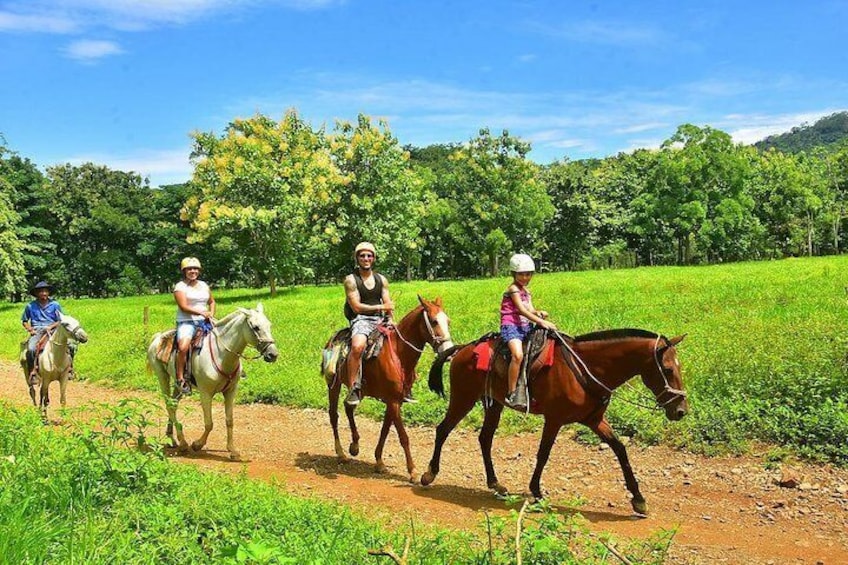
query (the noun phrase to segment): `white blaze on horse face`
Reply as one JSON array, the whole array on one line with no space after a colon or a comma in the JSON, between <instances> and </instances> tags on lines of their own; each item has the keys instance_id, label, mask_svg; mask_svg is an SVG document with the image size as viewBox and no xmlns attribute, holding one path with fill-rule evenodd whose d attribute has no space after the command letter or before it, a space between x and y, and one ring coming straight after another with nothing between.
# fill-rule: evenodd
<instances>
[{"instance_id":1,"label":"white blaze on horse face","mask_svg":"<svg viewBox=\"0 0 848 565\"><path fill-rule=\"evenodd\" d=\"M448 317L444 311L439 311L435 318L436 323L440 330L443 341L439 348L439 349L443 351L452 347L453 347L452 339L450 334Z\"/></svg>"}]
</instances>

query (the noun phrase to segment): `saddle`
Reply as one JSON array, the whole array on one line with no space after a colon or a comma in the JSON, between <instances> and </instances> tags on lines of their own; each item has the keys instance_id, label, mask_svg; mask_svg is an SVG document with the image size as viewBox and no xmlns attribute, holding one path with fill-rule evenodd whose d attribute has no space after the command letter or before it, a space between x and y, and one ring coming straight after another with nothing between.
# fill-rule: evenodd
<instances>
[{"instance_id":1,"label":"saddle","mask_svg":"<svg viewBox=\"0 0 848 565\"><path fill-rule=\"evenodd\" d=\"M321 372L328 384L332 383L337 373L338 367L343 364L350 352L351 330L348 326L335 332L325 346L322 352ZM385 342L385 337L393 330L389 327L381 324L368 335L362 358L363 362L378 356Z\"/></svg>"},{"instance_id":2,"label":"saddle","mask_svg":"<svg viewBox=\"0 0 848 565\"><path fill-rule=\"evenodd\" d=\"M21 356L22 362L26 364L27 373L29 374L36 373L39 368L38 359L45 348L50 338L54 332L57 324L54 323L43 333L37 342L33 359L30 362L27 353L29 339L23 340L20 345L21 349Z\"/></svg>"},{"instance_id":3,"label":"saddle","mask_svg":"<svg viewBox=\"0 0 848 565\"><path fill-rule=\"evenodd\" d=\"M199 325L196 329L186 357L186 363L184 371L184 378L196 386L196 382L191 370L191 358L202 350L205 336L210 332L205 328ZM167 365L177 349L176 328L163 332L160 336L156 357L163 363Z\"/></svg>"},{"instance_id":4,"label":"saddle","mask_svg":"<svg viewBox=\"0 0 848 565\"><path fill-rule=\"evenodd\" d=\"M538 372L531 372L530 369L544 352L543 367L553 366L556 343L552 343L547 347L548 341L553 341L549 335L548 331L540 327L534 327L525 338L522 344L524 354L518 377L526 380L528 387L528 395L532 398L532 384ZM507 343L498 332L491 332L483 336L473 343L477 370L486 372L488 379L496 356L503 358L506 362L510 361L512 356Z\"/></svg>"}]
</instances>

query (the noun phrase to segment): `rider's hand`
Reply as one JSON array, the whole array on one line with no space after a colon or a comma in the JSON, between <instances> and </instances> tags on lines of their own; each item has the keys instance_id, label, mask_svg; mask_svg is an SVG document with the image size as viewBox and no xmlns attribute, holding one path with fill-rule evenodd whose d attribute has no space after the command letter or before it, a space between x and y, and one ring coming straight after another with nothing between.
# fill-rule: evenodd
<instances>
[{"instance_id":1,"label":"rider's hand","mask_svg":"<svg viewBox=\"0 0 848 565\"><path fill-rule=\"evenodd\" d=\"M543 319L547 319L549 316L548 312L546 311L539 311L538 310L537 315Z\"/></svg>"},{"instance_id":2,"label":"rider's hand","mask_svg":"<svg viewBox=\"0 0 848 565\"><path fill-rule=\"evenodd\" d=\"M36 334L36 330L33 328L28 328L27 330L29 334L31 336Z\"/></svg>"},{"instance_id":3,"label":"rider's hand","mask_svg":"<svg viewBox=\"0 0 848 565\"><path fill-rule=\"evenodd\" d=\"M552 322L548 321L544 321L543 326L547 329L552 331L556 331L557 329L556 325Z\"/></svg>"}]
</instances>

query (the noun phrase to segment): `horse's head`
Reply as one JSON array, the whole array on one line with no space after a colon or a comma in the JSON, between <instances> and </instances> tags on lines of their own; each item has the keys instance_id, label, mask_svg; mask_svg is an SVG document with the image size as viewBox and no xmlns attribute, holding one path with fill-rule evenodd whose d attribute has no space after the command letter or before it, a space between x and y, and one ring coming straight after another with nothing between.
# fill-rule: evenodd
<instances>
[{"instance_id":1,"label":"horse's head","mask_svg":"<svg viewBox=\"0 0 848 565\"><path fill-rule=\"evenodd\" d=\"M59 322L61 327L75 340L81 343L84 343L88 341L88 336L76 319L68 315L59 313Z\"/></svg>"},{"instance_id":2,"label":"horse's head","mask_svg":"<svg viewBox=\"0 0 848 565\"><path fill-rule=\"evenodd\" d=\"M239 311L244 314L248 330L247 341L250 345L256 348L262 356L264 361L272 363L275 362L278 356L278 350L271 332L271 323L264 313L263 305L260 302L255 309L248 309L240 308Z\"/></svg>"},{"instance_id":3,"label":"horse's head","mask_svg":"<svg viewBox=\"0 0 848 565\"><path fill-rule=\"evenodd\" d=\"M686 334L669 339L664 336L658 337L654 345L653 357L654 363L642 373L643 382L654 393L658 405L663 408L668 419L674 421L680 420L688 411L688 405L681 375L680 364L675 346L684 339Z\"/></svg>"},{"instance_id":4,"label":"horse's head","mask_svg":"<svg viewBox=\"0 0 848 565\"><path fill-rule=\"evenodd\" d=\"M453 344L449 328L450 321L442 306L442 301L439 296L433 302L423 299L419 294L418 299L423 309L422 316L428 333L426 338L429 344L433 347L434 351L438 354L452 347Z\"/></svg>"}]
</instances>

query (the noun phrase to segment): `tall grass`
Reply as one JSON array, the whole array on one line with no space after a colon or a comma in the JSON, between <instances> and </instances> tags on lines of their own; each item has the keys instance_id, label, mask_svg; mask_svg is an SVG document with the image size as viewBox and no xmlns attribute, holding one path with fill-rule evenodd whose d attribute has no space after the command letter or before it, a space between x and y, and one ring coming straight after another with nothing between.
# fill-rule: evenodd
<instances>
[{"instance_id":1,"label":"tall grass","mask_svg":"<svg viewBox=\"0 0 848 565\"><path fill-rule=\"evenodd\" d=\"M376 562L367 552L390 546L400 555L406 540L410 541L409 563L514 563L511 534L515 530L514 517L494 520L492 537L442 530L423 526L395 531L341 505L287 495L281 486L168 463L158 445L147 437L143 403L126 402L103 408L104 421L91 426L83 425L68 435L43 426L33 409L15 409L0 403L0 564L61 563L109 564L230 563L343 564ZM547 512L529 519L522 535L524 559L533 563L605 563L606 546L588 533L582 520ZM634 563L662 563L670 542L669 534L660 534L651 540L628 543L619 548ZM131 448L135 443L147 447L142 451Z\"/></svg>"},{"instance_id":2,"label":"tall grass","mask_svg":"<svg viewBox=\"0 0 848 565\"><path fill-rule=\"evenodd\" d=\"M788 445L800 454L848 465L848 388L846 384L846 271L848 256L695 267L664 267L536 275L530 285L536 305L549 311L561 329L574 335L604 328L639 327L667 335L688 334L679 351L692 411L682 422L669 425L659 413L640 409L613 399L609 415L619 431L651 442L662 441L704 451L742 450L751 439ZM325 386L318 374L320 349L333 330L344 325L342 286L289 288L271 300L265 291L237 290L218 293L219 311L223 314L239 306L252 306L260 300L265 304L282 355L275 365L254 362L247 367L249 378L240 384L240 400L320 408L326 406ZM82 377L121 387L155 389L154 380L144 370L145 349L153 331L173 326L174 306L170 295L100 300L62 300L65 310L79 318L92 337L78 355L77 367ZM469 341L498 327L497 308L508 278L482 280L396 283L390 286L401 314L417 304L416 295L443 296L456 342ZM404 406L406 420L431 426L441 420L446 404L426 389L426 377L415 385L420 404ZM23 304L2 304L0 308L0 355L16 358L21 334L17 320ZM536 428L540 421L509 412L504 421L508 430ZM618 395L651 401L648 391L636 381ZM383 406L367 400L359 410L377 417ZM424 375L433 356L427 351L418 369ZM143 308L149 307L150 327L143 326ZM471 425L480 424L481 414L476 410L469 419Z\"/></svg>"}]
</instances>

